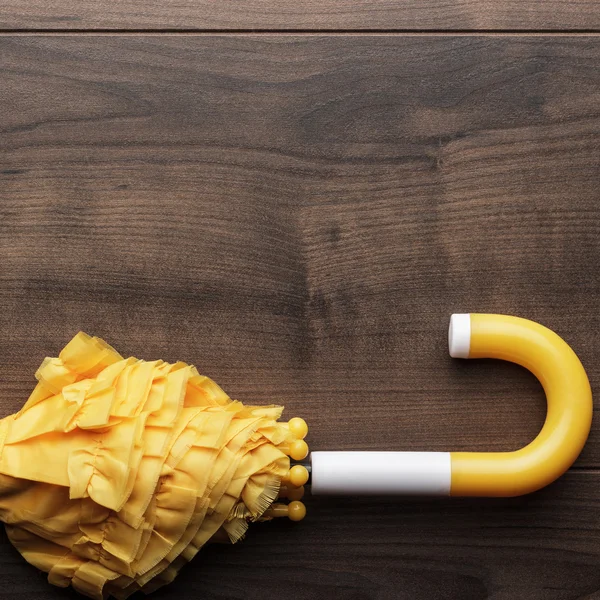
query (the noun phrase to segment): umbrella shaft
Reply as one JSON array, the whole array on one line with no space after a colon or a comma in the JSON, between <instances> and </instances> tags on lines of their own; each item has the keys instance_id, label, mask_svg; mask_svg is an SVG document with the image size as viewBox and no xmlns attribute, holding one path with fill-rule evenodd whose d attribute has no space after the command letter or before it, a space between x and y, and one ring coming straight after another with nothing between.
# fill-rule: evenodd
<instances>
[{"instance_id":1,"label":"umbrella shaft","mask_svg":"<svg viewBox=\"0 0 600 600\"><path fill-rule=\"evenodd\" d=\"M311 453L311 494L316 495L435 495L446 496L450 494L451 476L451 461L449 452L425 452L326 451Z\"/></svg>"}]
</instances>

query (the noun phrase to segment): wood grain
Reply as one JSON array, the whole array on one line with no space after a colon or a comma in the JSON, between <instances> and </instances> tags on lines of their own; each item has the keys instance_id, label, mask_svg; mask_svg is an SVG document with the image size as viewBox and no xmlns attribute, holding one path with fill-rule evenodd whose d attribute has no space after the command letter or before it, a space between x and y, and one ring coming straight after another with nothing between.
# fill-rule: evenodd
<instances>
[{"instance_id":1,"label":"wood grain","mask_svg":"<svg viewBox=\"0 0 600 600\"><path fill-rule=\"evenodd\" d=\"M80 329L106 338L124 354L193 362L240 400L263 403L280 402L309 421L312 449L513 449L533 438L544 418L544 396L533 377L518 367L492 362L460 362L447 358L446 329L451 312L506 312L538 320L562 334L581 357L594 388L600 379L599 315L600 47L592 38L441 36L161 36L0 36L0 91L0 405L4 415L17 410L32 389L35 368ZM431 598L558 599L593 598L598 592L598 495L600 439L596 425L575 471L551 488L529 499L495 502L402 503L309 501L312 520L297 529L283 525L259 527L240 548L210 550L162 597L248 598L294 596L301 598ZM30 598L55 594L3 544L0 575L11 583L0 594L8 597L17 587Z\"/></svg>"},{"instance_id":2,"label":"wood grain","mask_svg":"<svg viewBox=\"0 0 600 600\"><path fill-rule=\"evenodd\" d=\"M386 31L395 30L415 31L432 30L448 31L467 30L519 30L596 31L600 29L600 5L592 0L544 0L453 0L442 2L434 0L304 0L281 0L277 2L221 0L182 0L174 3L157 0L128 0L117 2L109 0L55 0L50 3L44 0L4 0L0 6L0 29L53 30L125 29L136 30L264 30L328 30Z\"/></svg>"},{"instance_id":3,"label":"wood grain","mask_svg":"<svg viewBox=\"0 0 600 600\"><path fill-rule=\"evenodd\" d=\"M303 523L279 522L252 525L246 540L234 546L211 545L204 548L192 563L185 567L175 581L150 596L155 599L261 600L275 598L362 600L594 600L600 589L600 492L598 473L571 473L542 492L527 497L504 500L460 500L308 499L309 514ZM81 599L75 592L51 587L42 573L27 565L1 532L0 537L0 598L25 597L32 600L68 598Z\"/></svg>"},{"instance_id":4,"label":"wood grain","mask_svg":"<svg viewBox=\"0 0 600 600\"><path fill-rule=\"evenodd\" d=\"M563 334L581 356L594 386L599 379L597 294L600 290L598 224L600 47L583 40L348 38L113 38L2 38L2 104L8 106L2 130L1 335L5 357L0 372L4 411L16 410L30 391L34 370L46 353L54 353L80 328L105 337L124 353L192 361L242 400L281 401L310 420L316 448L510 449L526 443L542 425L544 398L538 383L520 368L498 363L469 364L448 359L445 338L449 314L458 311L506 312L533 318ZM599 439L594 431L579 466L599 465Z\"/></svg>"}]
</instances>

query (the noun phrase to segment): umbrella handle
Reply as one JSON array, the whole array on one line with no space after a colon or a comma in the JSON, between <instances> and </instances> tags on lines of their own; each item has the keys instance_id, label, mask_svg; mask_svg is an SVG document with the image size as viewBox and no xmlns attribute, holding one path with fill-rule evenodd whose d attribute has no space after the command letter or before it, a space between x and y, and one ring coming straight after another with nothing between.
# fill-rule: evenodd
<instances>
[{"instance_id":1,"label":"umbrella handle","mask_svg":"<svg viewBox=\"0 0 600 600\"><path fill-rule=\"evenodd\" d=\"M502 497L522 495L540 489L555 480L569 468L581 452L590 431L593 405L590 385L582 364L573 351L557 334L535 322L511 316L488 314L453 314L449 329L449 348L451 356L457 358L496 358L516 363L528 369L540 380L547 397L547 416L541 431L529 445L511 452L311 452L311 476L312 494L405 494Z\"/></svg>"}]
</instances>

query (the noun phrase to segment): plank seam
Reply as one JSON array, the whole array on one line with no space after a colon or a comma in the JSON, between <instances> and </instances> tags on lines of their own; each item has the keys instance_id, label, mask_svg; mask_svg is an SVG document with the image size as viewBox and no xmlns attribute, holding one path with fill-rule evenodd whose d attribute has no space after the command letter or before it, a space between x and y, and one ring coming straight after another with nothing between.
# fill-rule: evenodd
<instances>
[{"instance_id":1,"label":"plank seam","mask_svg":"<svg viewBox=\"0 0 600 600\"><path fill-rule=\"evenodd\" d=\"M150 29L30 29L15 28L0 30L0 35L63 36L86 35L144 35L219 36L228 35L251 36L270 36L274 35L293 36L405 36L431 36L444 37L467 36L490 37L503 36L526 37L542 37L546 36L561 37L594 36L600 35L600 29L587 29L557 30L547 29L525 30L480 30L390 29L363 29L359 30L345 29L243 29L180 29L174 28Z\"/></svg>"}]
</instances>

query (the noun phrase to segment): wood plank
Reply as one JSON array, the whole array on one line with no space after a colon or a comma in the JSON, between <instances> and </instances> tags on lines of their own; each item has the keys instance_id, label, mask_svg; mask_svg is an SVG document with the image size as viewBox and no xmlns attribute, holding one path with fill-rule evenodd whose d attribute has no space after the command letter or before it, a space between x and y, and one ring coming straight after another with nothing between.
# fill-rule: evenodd
<instances>
[{"instance_id":1,"label":"wood plank","mask_svg":"<svg viewBox=\"0 0 600 600\"><path fill-rule=\"evenodd\" d=\"M334 37L244 36L40 37L4 36L0 40L3 115L0 178L0 397L3 414L17 410L32 389L34 372L45 355L54 355L79 328L106 338L125 354L192 361L242 401L283 403L310 422L313 449L514 449L533 437L543 422L544 400L540 385L520 367L484 361L474 364L448 359L445 338L449 314L460 311L513 313L542 322L563 335L581 357L594 388L600 380L598 296L600 292L599 216L600 46L587 39L365 36ZM578 466L600 465L600 437L596 426Z\"/></svg>"},{"instance_id":2,"label":"wood plank","mask_svg":"<svg viewBox=\"0 0 600 600\"><path fill-rule=\"evenodd\" d=\"M251 526L246 539L235 546L209 545L189 564L173 583L153 594L152 598L188 598L258 600L266 598L294 598L312 600L316 598L398 600L483 600L580 600L597 598L600 591L600 473L572 472L545 490L528 497L499 500L459 500L307 499L308 517L298 525L285 520ZM65 590L50 586L41 572L26 564L6 539L2 528L0 535L0 598L14 598L17 593L32 600L65 597ZM81 598L71 591L67 597Z\"/></svg>"},{"instance_id":3,"label":"wood plank","mask_svg":"<svg viewBox=\"0 0 600 600\"><path fill-rule=\"evenodd\" d=\"M319 598L354 598L396 600L486 599L571 600L596 597L600 589L599 555L600 551L599 481L597 473L574 473L548 489L531 497L508 500L434 501L333 499L315 498L307 500L309 515L301 524L281 523L254 527L244 542L236 547L211 548L182 574L171 590L164 589L159 597L170 598L179 593L195 597L260 600L265 597L297 597L305 600Z\"/></svg>"},{"instance_id":4,"label":"wood plank","mask_svg":"<svg viewBox=\"0 0 600 600\"><path fill-rule=\"evenodd\" d=\"M313 30L318 31L329 30L407 30L411 31L432 30L450 31L463 30L553 30L562 31L585 30L600 30L600 8L596 2L583 0L576 3L565 0L547 0L540 2L533 0L453 0L441 3L434 0L407 0L400 2L393 0L313 0L266 2L259 0L240 2L233 0L183 0L176 3L156 0L129 0L118 2L107 0L56 0L50 3L43 0L4 0L0 8L0 29L74 30L109 29L159 30L164 29L191 30Z\"/></svg>"}]
</instances>

